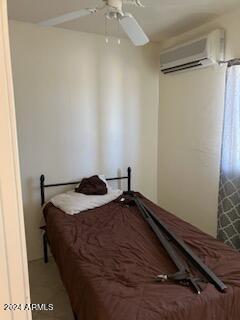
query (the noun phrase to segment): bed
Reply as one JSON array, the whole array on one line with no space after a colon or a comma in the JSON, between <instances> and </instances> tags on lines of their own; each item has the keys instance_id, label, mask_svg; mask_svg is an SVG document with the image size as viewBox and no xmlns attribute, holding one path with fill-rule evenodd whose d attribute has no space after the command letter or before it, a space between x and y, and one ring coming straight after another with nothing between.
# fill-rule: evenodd
<instances>
[{"instance_id":1,"label":"bed","mask_svg":"<svg viewBox=\"0 0 240 320\"><path fill-rule=\"evenodd\" d=\"M113 201L95 209L70 216L49 202L44 208L44 215L46 223L46 236L60 273L64 285L68 293L75 318L79 320L203 320L240 320L240 254L217 240L159 207L146 198L142 197L144 203L156 213L171 229L175 234L183 239L192 249L217 275L228 287L226 293L221 293L210 283L203 284L204 289L201 295L197 295L189 288L170 282L158 283L153 280L158 273L175 273L175 267L151 230L139 213L136 207L123 206L117 201ZM129 169L128 176L123 178L128 180L128 189L130 189L131 174ZM41 192L44 196L44 188L52 185L45 185L42 178Z\"/></svg>"}]
</instances>

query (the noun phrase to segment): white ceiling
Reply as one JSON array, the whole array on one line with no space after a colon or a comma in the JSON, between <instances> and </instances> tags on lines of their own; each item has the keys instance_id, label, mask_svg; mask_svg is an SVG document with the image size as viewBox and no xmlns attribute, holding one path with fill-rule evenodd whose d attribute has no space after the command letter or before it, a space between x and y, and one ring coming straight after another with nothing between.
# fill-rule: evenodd
<instances>
[{"instance_id":1,"label":"white ceiling","mask_svg":"<svg viewBox=\"0 0 240 320\"><path fill-rule=\"evenodd\" d=\"M146 7L141 8L130 5L125 5L123 9L132 13L148 35L152 41L159 41L169 37L174 36L198 26L240 6L240 0L142 0ZM36 23L53 17L84 8L100 6L104 3L100 0L8 0L9 18L15 20ZM105 33L104 13L100 11L96 14L65 23L59 26L63 28L101 34ZM118 31L116 23L112 22L108 23L109 34L123 36L122 32Z\"/></svg>"}]
</instances>

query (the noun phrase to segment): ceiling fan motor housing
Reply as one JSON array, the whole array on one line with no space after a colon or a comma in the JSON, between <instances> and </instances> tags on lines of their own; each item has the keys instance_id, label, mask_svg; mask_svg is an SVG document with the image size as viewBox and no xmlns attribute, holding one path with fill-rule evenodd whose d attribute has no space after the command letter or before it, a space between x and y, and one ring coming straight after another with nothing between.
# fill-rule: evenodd
<instances>
[{"instance_id":1,"label":"ceiling fan motor housing","mask_svg":"<svg viewBox=\"0 0 240 320\"><path fill-rule=\"evenodd\" d=\"M108 6L112 7L113 8L117 11L120 12L122 11L122 7L123 5L122 0L104 0Z\"/></svg>"}]
</instances>

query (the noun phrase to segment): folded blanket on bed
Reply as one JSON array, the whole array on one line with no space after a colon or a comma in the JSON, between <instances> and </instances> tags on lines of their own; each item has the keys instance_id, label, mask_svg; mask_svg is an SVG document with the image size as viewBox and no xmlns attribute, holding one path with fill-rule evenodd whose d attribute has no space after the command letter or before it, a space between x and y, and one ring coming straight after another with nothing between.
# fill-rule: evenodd
<instances>
[{"instance_id":1,"label":"folded blanket on bed","mask_svg":"<svg viewBox=\"0 0 240 320\"><path fill-rule=\"evenodd\" d=\"M60 209L66 213L71 215L75 214L91 209L102 206L118 198L123 192L124 191L118 189L116 190L109 190L107 194L103 195L86 195L81 193L77 193L73 191L71 191L64 193L58 195L52 198L50 201L54 206Z\"/></svg>"}]
</instances>

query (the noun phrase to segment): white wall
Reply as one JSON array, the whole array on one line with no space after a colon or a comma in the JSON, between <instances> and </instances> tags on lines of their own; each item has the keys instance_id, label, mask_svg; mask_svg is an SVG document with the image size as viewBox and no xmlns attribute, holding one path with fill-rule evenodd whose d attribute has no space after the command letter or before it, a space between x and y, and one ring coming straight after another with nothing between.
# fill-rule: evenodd
<instances>
[{"instance_id":1,"label":"white wall","mask_svg":"<svg viewBox=\"0 0 240 320\"><path fill-rule=\"evenodd\" d=\"M40 233L38 229L41 216L40 201L39 178L41 172L45 174L49 183L74 180L79 179L83 176L98 173L104 173L108 176L115 176L120 168L123 175L129 164L133 169L133 187L155 201L157 197L157 157L159 85L159 49L157 45L151 44L143 48L135 48L128 40L122 40L120 47L113 38L107 46L104 37L54 28L47 29L36 25L10 21L10 30L18 131L24 208L29 260L40 258L42 254Z\"/></svg>"},{"instance_id":2,"label":"white wall","mask_svg":"<svg viewBox=\"0 0 240 320\"><path fill-rule=\"evenodd\" d=\"M212 235L216 235L217 223L217 205L221 143L222 128L224 105L225 75L225 67L209 68L166 76L160 75L160 100L159 123L159 166L158 177L159 187L158 192L159 204ZM226 59L240 57L240 42L239 38L240 22L240 11L227 15L192 31L167 41L163 46L166 48L194 38L219 27L226 30Z\"/></svg>"}]
</instances>

